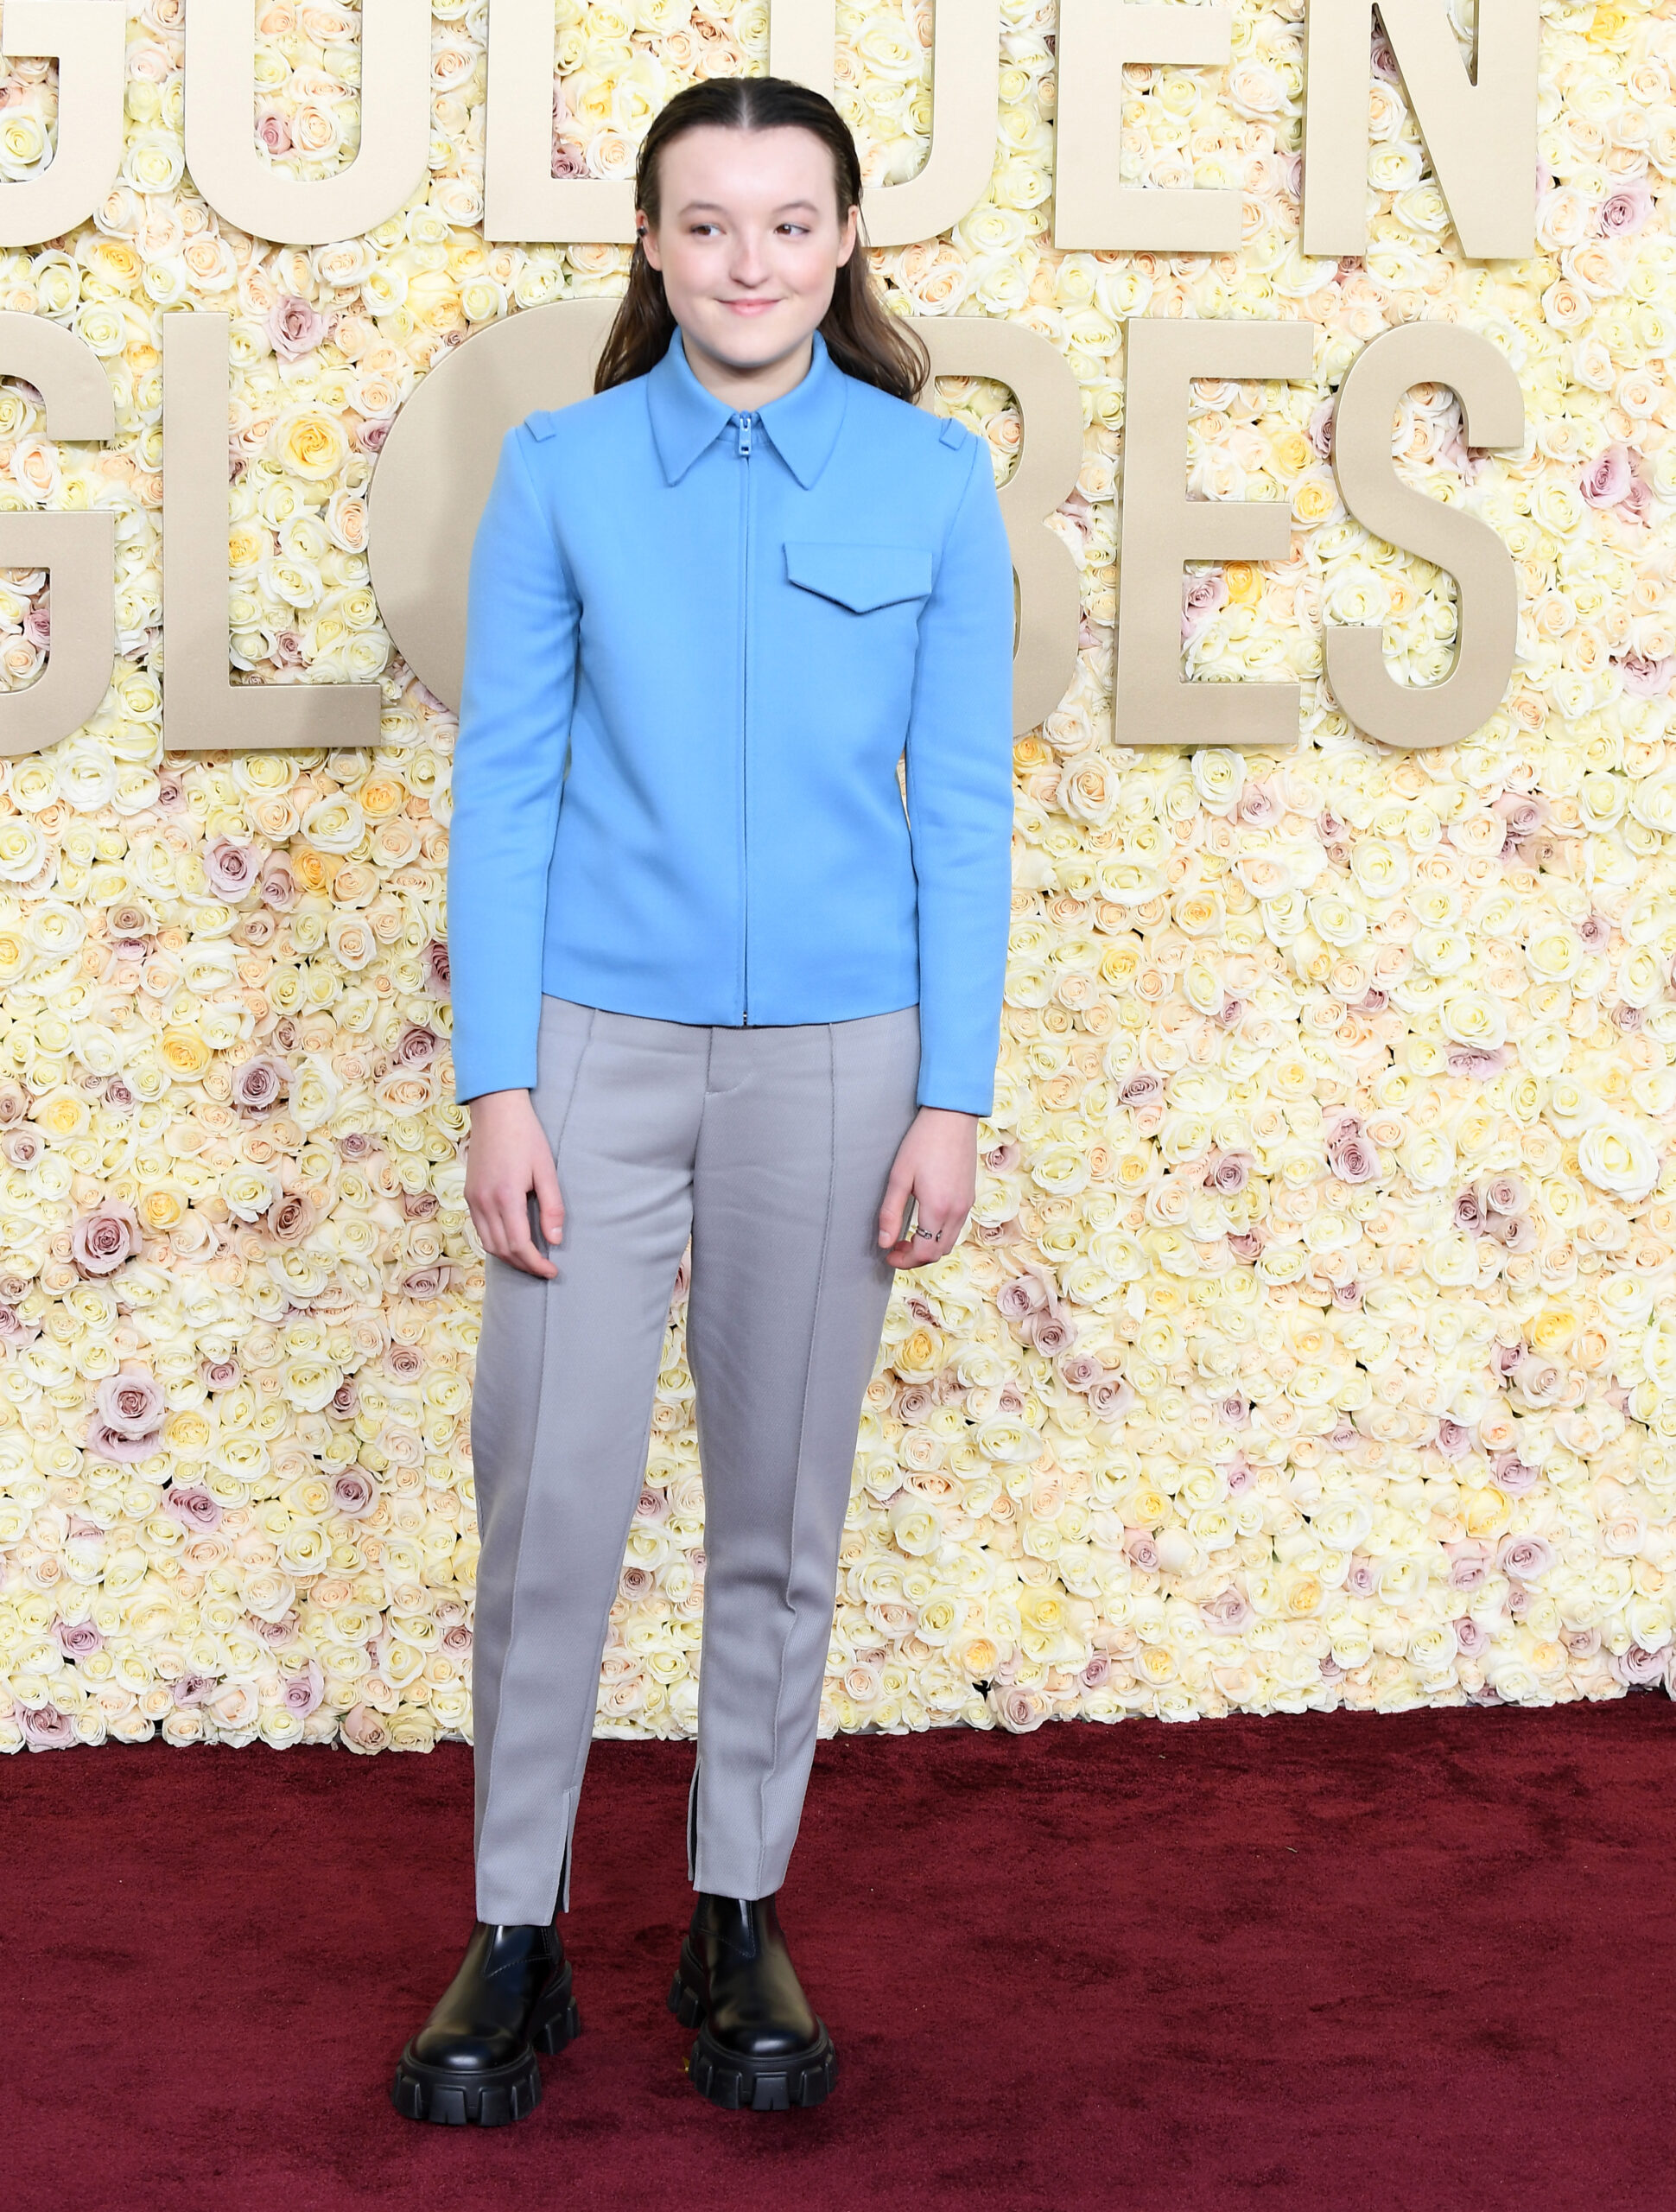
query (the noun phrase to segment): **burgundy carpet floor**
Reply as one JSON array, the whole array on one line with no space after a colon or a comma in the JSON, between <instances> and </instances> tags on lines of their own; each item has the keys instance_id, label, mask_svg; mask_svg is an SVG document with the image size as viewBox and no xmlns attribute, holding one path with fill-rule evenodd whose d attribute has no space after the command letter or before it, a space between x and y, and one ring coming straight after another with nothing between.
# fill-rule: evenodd
<instances>
[{"instance_id":1,"label":"burgundy carpet floor","mask_svg":"<svg viewBox=\"0 0 1676 2212\"><path fill-rule=\"evenodd\" d=\"M546 2069L544 2101L527 2122L489 2133L411 2124L386 2101L391 2062L452 1972L471 1923L469 1752L361 1758L340 1751L112 1747L16 1757L0 1772L4 1885L0 2203L16 2212L460 2212L625 2206L695 2212L889 2212L926 2206L971 2212L1676 2212L1676 1707L1642 1694L1596 1707L1050 1726L1023 1738L955 1732L822 1745L784 1913L800 1967L841 2055L837 2092L816 2112L760 2115L715 2112L683 2080L684 2037L663 2005L688 1901L681 1847L689 1753L681 1745L596 1745L579 1827L569 1941L585 2033Z\"/></svg>"}]
</instances>

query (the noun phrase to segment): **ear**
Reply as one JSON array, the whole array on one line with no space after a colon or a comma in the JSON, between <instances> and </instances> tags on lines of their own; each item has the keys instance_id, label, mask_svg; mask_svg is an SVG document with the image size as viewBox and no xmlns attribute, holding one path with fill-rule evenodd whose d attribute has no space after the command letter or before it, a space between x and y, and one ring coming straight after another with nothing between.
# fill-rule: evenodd
<instances>
[{"instance_id":1,"label":"ear","mask_svg":"<svg viewBox=\"0 0 1676 2212\"><path fill-rule=\"evenodd\" d=\"M855 246L859 232L859 205L852 205L848 212L843 236L837 258L838 266L845 265Z\"/></svg>"},{"instance_id":2,"label":"ear","mask_svg":"<svg viewBox=\"0 0 1676 2212\"><path fill-rule=\"evenodd\" d=\"M654 269L661 268L656 240L648 218L643 209L637 207L634 212L634 219L644 256L648 264Z\"/></svg>"}]
</instances>

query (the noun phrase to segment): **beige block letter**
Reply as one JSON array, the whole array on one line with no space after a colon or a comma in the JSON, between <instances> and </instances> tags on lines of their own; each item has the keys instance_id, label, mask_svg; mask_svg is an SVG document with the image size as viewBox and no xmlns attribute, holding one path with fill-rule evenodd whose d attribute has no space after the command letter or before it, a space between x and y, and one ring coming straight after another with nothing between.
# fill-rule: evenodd
<instances>
[{"instance_id":1,"label":"beige block letter","mask_svg":"<svg viewBox=\"0 0 1676 2212\"><path fill-rule=\"evenodd\" d=\"M1236 683L1184 681L1181 671L1183 569L1189 559L1283 560L1291 547L1291 516L1286 503L1190 501L1185 486L1190 381L1201 378L1303 378L1311 372L1313 332L1310 324L1131 318L1127 323L1127 370L1120 584L1114 693L1114 741L1127 746L1293 747L1298 736L1298 686L1287 683Z\"/></svg>"},{"instance_id":2,"label":"beige block letter","mask_svg":"<svg viewBox=\"0 0 1676 2212\"><path fill-rule=\"evenodd\" d=\"M60 67L56 145L50 162L37 177L0 185L0 247L29 247L67 233L91 217L118 175L123 154L125 10L118 4L88 5L86 0L6 0L0 43L9 57L58 57Z\"/></svg>"},{"instance_id":3,"label":"beige block letter","mask_svg":"<svg viewBox=\"0 0 1676 2212\"><path fill-rule=\"evenodd\" d=\"M1522 258L1533 252L1540 0L1477 0L1476 67L1470 78L1446 13L1445 0L1379 0L1380 10L1438 187L1446 200L1463 254L1473 259ZM1361 257L1367 250L1369 56L1373 0L1310 0L1307 29L1302 245L1306 255Z\"/></svg>"},{"instance_id":4,"label":"beige block letter","mask_svg":"<svg viewBox=\"0 0 1676 2212\"><path fill-rule=\"evenodd\" d=\"M259 239L314 246L361 235L400 210L427 175L430 127L430 12L416 0L362 0L360 149L349 166L329 178L301 181L274 167L255 145L252 70L257 0L187 0L185 156L192 181L222 218Z\"/></svg>"},{"instance_id":5,"label":"beige block letter","mask_svg":"<svg viewBox=\"0 0 1676 2212\"><path fill-rule=\"evenodd\" d=\"M1057 55L1056 164L1053 243L1059 249L1209 252L1237 251L1241 239L1241 195L1236 192L1124 188L1120 181L1124 64L1134 61L1219 67L1230 59L1232 11L1225 7L1116 4L1114 0L1062 0Z\"/></svg>"},{"instance_id":6,"label":"beige block letter","mask_svg":"<svg viewBox=\"0 0 1676 2212\"><path fill-rule=\"evenodd\" d=\"M1393 680L1385 663L1378 625L1330 626L1325 635L1327 676L1339 706L1362 733L1393 747L1416 748L1461 742L1482 727L1500 704L1514 667L1517 639L1517 580L1512 556L1486 523L1400 480L1393 464L1393 419L1406 391L1420 381L1451 386L1459 397L1469 444L1495 448L1520 448L1524 439L1524 405L1517 376L1491 341L1455 325L1424 321L1389 330L1371 342L1353 363L1343 383L1335 414L1333 464L1344 505L1369 531L1454 575L1458 588L1457 650L1451 673L1436 686L1405 686Z\"/></svg>"},{"instance_id":7,"label":"beige block letter","mask_svg":"<svg viewBox=\"0 0 1676 2212\"><path fill-rule=\"evenodd\" d=\"M490 488L504 432L534 410L562 407L591 393L595 363L618 303L604 297L551 304L493 324L439 360L401 410L381 453L370 493L370 571L384 621L409 666L441 700L458 704L465 649L466 584L473 538ZM1014 713L1017 731L1032 728L1060 702L1076 669L1078 575L1067 547L1042 523L1073 487L1081 461L1082 404L1074 378L1054 346L1025 328L974 319L915 319L938 373L990 376L1006 383L1019 400L1025 423L1021 462L1000 497L1013 554L1020 601L1016 645Z\"/></svg>"},{"instance_id":8,"label":"beige block letter","mask_svg":"<svg viewBox=\"0 0 1676 2212\"><path fill-rule=\"evenodd\" d=\"M1067 544L1044 524L1075 487L1083 456L1081 391L1062 354L1049 340L1020 325L963 316L911 318L931 357L933 374L992 378L1011 389L1023 418L1024 434L1019 461L999 495L1013 561L1018 605L1014 664L1014 734L1025 734L1059 706L1076 671L1081 577ZM930 408L935 390L929 385L920 404Z\"/></svg>"},{"instance_id":9,"label":"beige block letter","mask_svg":"<svg viewBox=\"0 0 1676 2212\"><path fill-rule=\"evenodd\" d=\"M371 747L378 742L383 689L378 683L232 683L229 666L228 316L205 312L172 311L162 318L163 369L163 694L166 750L184 751Z\"/></svg>"},{"instance_id":10,"label":"beige block letter","mask_svg":"<svg viewBox=\"0 0 1676 2212\"><path fill-rule=\"evenodd\" d=\"M632 243L634 235L632 179L553 179L550 175L554 52L554 0L490 0L485 235L489 240L528 243ZM891 246L929 240L952 226L984 199L995 156L999 0L936 0L932 142L925 167L905 183L864 187L861 210L867 239L874 245ZM835 0L770 0L769 68L831 95L834 85Z\"/></svg>"},{"instance_id":11,"label":"beige block letter","mask_svg":"<svg viewBox=\"0 0 1676 2212\"><path fill-rule=\"evenodd\" d=\"M115 659L114 568L115 516L111 512L22 510L0 512L0 567L46 568L50 575L52 627L45 668L35 683L0 697L0 757L16 759L69 736L98 712L109 687ZM105 370L90 348L60 326L30 315L0 311L0 375L22 378L35 387L44 401L47 433L54 438L104 442L116 435L114 401Z\"/></svg>"}]
</instances>

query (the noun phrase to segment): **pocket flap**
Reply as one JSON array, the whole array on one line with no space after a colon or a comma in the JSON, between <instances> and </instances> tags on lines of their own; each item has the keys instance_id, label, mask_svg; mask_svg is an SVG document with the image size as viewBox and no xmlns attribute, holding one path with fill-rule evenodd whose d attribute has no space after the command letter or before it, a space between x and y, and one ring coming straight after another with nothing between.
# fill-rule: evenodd
<instances>
[{"instance_id":1,"label":"pocket flap","mask_svg":"<svg viewBox=\"0 0 1676 2212\"><path fill-rule=\"evenodd\" d=\"M932 555L927 548L804 541L785 543L786 573L790 582L860 613L930 593L932 582Z\"/></svg>"}]
</instances>

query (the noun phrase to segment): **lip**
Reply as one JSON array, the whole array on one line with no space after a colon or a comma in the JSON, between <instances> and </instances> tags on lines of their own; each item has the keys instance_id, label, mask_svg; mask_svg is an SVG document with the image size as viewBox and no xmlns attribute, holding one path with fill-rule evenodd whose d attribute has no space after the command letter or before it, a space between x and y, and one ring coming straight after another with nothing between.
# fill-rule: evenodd
<instances>
[{"instance_id":1,"label":"lip","mask_svg":"<svg viewBox=\"0 0 1676 2212\"><path fill-rule=\"evenodd\" d=\"M752 298L743 298L719 302L725 308L733 313L749 315L766 312L779 303L776 301Z\"/></svg>"}]
</instances>

